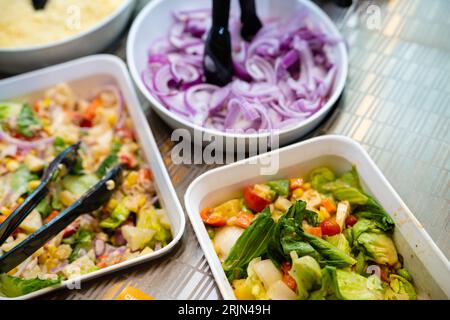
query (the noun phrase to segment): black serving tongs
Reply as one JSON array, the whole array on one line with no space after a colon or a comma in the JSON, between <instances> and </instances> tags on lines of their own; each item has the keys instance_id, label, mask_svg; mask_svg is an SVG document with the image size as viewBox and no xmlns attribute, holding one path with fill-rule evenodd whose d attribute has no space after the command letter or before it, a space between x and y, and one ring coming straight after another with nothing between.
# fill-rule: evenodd
<instances>
[{"instance_id":1,"label":"black serving tongs","mask_svg":"<svg viewBox=\"0 0 450 320\"><path fill-rule=\"evenodd\" d=\"M45 8L47 1L48 0L32 0L32 3L35 10L41 10Z\"/></svg>"},{"instance_id":2,"label":"black serving tongs","mask_svg":"<svg viewBox=\"0 0 450 320\"><path fill-rule=\"evenodd\" d=\"M231 39L228 26L230 7L230 0L213 0L212 11L212 25L205 44L204 57L203 63L204 71L207 82L221 86L225 85L231 81L233 74L232 60ZM240 0L242 29L241 27L241 35L245 41L249 41L255 36L262 26L261 22L256 13L255 0Z\"/></svg>"},{"instance_id":3,"label":"black serving tongs","mask_svg":"<svg viewBox=\"0 0 450 320\"><path fill-rule=\"evenodd\" d=\"M116 187L121 183L123 170L120 164L106 173L104 177L84 194L76 201L60 213L56 217L29 236L9 251L0 257L0 273L8 272L25 260L82 214L94 211L100 207L109 200ZM78 150L80 143L72 145L59 154L50 164L45 171L41 183L0 226L0 246L6 240L29 214L49 192L49 185L56 177L63 176L68 173L72 169L76 162Z\"/></svg>"},{"instance_id":4,"label":"black serving tongs","mask_svg":"<svg viewBox=\"0 0 450 320\"><path fill-rule=\"evenodd\" d=\"M230 0L212 0L212 25L205 44L203 64L204 72L207 82L221 86L228 84L231 81L233 74L231 40L228 25L230 6ZM246 41L251 41L252 39L262 27L262 23L258 17L256 10L255 0L239 0L241 11L241 36ZM352 5L352 0L333 0L337 5L345 7Z\"/></svg>"}]
</instances>

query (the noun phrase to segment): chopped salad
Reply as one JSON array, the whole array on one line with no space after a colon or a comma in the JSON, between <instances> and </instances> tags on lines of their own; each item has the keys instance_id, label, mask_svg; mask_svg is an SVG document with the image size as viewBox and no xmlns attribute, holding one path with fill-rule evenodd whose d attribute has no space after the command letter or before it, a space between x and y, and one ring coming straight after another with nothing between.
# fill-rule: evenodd
<instances>
[{"instance_id":1,"label":"chopped salad","mask_svg":"<svg viewBox=\"0 0 450 320\"><path fill-rule=\"evenodd\" d=\"M412 277L403 265L402 256L398 253L392 238L395 225L392 219L374 198L363 191L355 168L339 177L327 167L315 168L307 177L295 177L246 186L240 198L232 199L212 208L204 208L200 214L237 299L323 300L328 299L359 300L411 300L417 298Z\"/></svg>"},{"instance_id":2,"label":"chopped salad","mask_svg":"<svg viewBox=\"0 0 450 320\"><path fill-rule=\"evenodd\" d=\"M31 191L38 186L45 167L63 150L69 145L81 140L81 145L77 162L72 171L57 183L51 185L49 194L39 204L0 248L0 256L10 250L69 206L101 178L113 166L120 162L125 166L123 182L116 190L108 203L94 212L80 216L64 230L18 266L6 274L0 274L0 295L11 297L20 296L45 287L158 250L167 245L172 239L171 226L166 213L159 203L151 171L146 165L132 129L132 122L125 110L121 93L115 86L107 85L99 88L88 98L79 97L67 84L62 83L46 91L43 96L27 102L9 101L0 101L0 224L6 219Z\"/></svg>"}]
</instances>

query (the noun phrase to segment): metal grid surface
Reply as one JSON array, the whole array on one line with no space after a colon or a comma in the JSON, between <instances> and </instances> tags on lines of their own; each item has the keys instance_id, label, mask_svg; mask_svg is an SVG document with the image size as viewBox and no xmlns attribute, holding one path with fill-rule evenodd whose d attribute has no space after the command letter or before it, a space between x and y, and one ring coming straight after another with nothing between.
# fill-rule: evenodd
<instances>
[{"instance_id":1,"label":"metal grid surface","mask_svg":"<svg viewBox=\"0 0 450 320\"><path fill-rule=\"evenodd\" d=\"M450 158L450 34L450 0L398 0L380 1L354 0L354 5L349 9L341 9L325 1L318 1L335 22L345 37L350 49L350 64L348 81L343 95L333 112L309 137L329 133L341 134L351 137L362 144L400 195L447 257L450 257L450 216L449 212L450 194L449 182ZM45 297L53 299L113 299L126 285L132 285L158 299L218 299L220 295L189 222L187 222L186 232L180 245L167 257L82 284L82 290L59 291ZM170 158L170 151L173 144L170 140L171 131L143 102L153 131L181 202L185 191L192 179L212 167L201 165L172 165ZM108 51L124 58L126 35ZM139 1L141 7L148 1Z\"/></svg>"}]
</instances>

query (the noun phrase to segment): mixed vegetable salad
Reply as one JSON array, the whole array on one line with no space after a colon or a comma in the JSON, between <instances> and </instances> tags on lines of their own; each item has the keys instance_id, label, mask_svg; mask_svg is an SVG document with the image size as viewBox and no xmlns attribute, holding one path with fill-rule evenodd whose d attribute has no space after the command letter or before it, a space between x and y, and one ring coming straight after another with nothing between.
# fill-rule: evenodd
<instances>
[{"instance_id":1,"label":"mixed vegetable salad","mask_svg":"<svg viewBox=\"0 0 450 320\"><path fill-rule=\"evenodd\" d=\"M392 239L395 223L376 200L363 191L355 168L338 177L328 167L320 167L312 171L306 179L298 177L255 184L244 188L242 197L230 200L213 208L205 208L199 213L206 226L220 260L237 299L310 299L314 300L331 299L348 299L381 300L416 299L416 292L410 275L403 265L403 258L397 251Z\"/></svg>"},{"instance_id":2,"label":"mixed vegetable salad","mask_svg":"<svg viewBox=\"0 0 450 320\"><path fill-rule=\"evenodd\" d=\"M170 224L166 213L159 203L151 171L144 162L132 128L131 120L126 112L121 94L115 86L109 85L101 87L87 99L77 96L67 84L60 84L45 92L43 96L27 103L7 101L0 102L0 223L4 221L32 190L38 186L44 169L52 159L69 145L81 140L81 145L76 166L71 172L52 186L49 194L30 214L0 248L0 257L52 219L76 200L105 174L108 169L120 162L125 166L123 183L115 191L110 201L97 211L80 216L64 230L17 267L6 274L0 274L0 295L15 297L103 268L158 250L168 244L172 238Z\"/></svg>"}]
</instances>

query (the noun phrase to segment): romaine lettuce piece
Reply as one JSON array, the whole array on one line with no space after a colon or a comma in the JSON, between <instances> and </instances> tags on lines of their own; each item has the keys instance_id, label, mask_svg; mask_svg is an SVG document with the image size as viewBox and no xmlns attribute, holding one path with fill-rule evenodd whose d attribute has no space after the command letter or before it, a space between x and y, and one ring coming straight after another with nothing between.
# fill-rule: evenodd
<instances>
[{"instance_id":1,"label":"romaine lettuce piece","mask_svg":"<svg viewBox=\"0 0 450 320\"><path fill-rule=\"evenodd\" d=\"M321 167L315 169L311 171L309 175L311 183L314 189L315 189L321 193L327 193L327 190L323 189L323 185L330 182L334 181L336 179L335 175L329 168L325 167Z\"/></svg>"},{"instance_id":2,"label":"romaine lettuce piece","mask_svg":"<svg viewBox=\"0 0 450 320\"><path fill-rule=\"evenodd\" d=\"M351 251L351 249L349 243L344 235L345 234L340 233L339 234L332 236L328 236L324 239L340 250L349 255Z\"/></svg>"},{"instance_id":3,"label":"romaine lettuce piece","mask_svg":"<svg viewBox=\"0 0 450 320\"><path fill-rule=\"evenodd\" d=\"M60 283L62 279L50 280L42 280L38 278L34 279L23 279L11 276L4 274L0 274L0 293L8 297L18 297L41 289L47 287L55 285Z\"/></svg>"},{"instance_id":4,"label":"romaine lettuce piece","mask_svg":"<svg viewBox=\"0 0 450 320\"><path fill-rule=\"evenodd\" d=\"M63 178L61 182L62 188L71 192L71 193L75 195L79 198L80 197L95 184L100 180L93 174L87 174L85 175L77 176L73 175L69 175Z\"/></svg>"},{"instance_id":5,"label":"romaine lettuce piece","mask_svg":"<svg viewBox=\"0 0 450 320\"><path fill-rule=\"evenodd\" d=\"M310 256L304 256L299 258L295 252L292 252L291 255L292 263L292 267L288 274L296 281L297 287L297 297L302 300L307 299L310 291L320 286L321 282L321 271L320 267L318 263L315 259Z\"/></svg>"},{"instance_id":6,"label":"romaine lettuce piece","mask_svg":"<svg viewBox=\"0 0 450 320\"><path fill-rule=\"evenodd\" d=\"M127 246L133 251L141 250L146 247L146 246L152 239L155 234L154 230L135 227L135 226L126 225L121 228L123 236L127 242Z\"/></svg>"},{"instance_id":7,"label":"romaine lettuce piece","mask_svg":"<svg viewBox=\"0 0 450 320\"><path fill-rule=\"evenodd\" d=\"M385 298L389 300L417 300L417 295L415 291L414 286L406 279L398 275L391 274L390 279L389 288L387 288L385 294Z\"/></svg>"},{"instance_id":8,"label":"romaine lettuce piece","mask_svg":"<svg viewBox=\"0 0 450 320\"><path fill-rule=\"evenodd\" d=\"M338 296L342 299L349 300L382 300L384 295L384 291L380 280L375 276L371 276L366 278L356 273L342 270L337 270L336 273L339 292Z\"/></svg>"},{"instance_id":9,"label":"romaine lettuce piece","mask_svg":"<svg viewBox=\"0 0 450 320\"><path fill-rule=\"evenodd\" d=\"M360 235L357 239L357 243L364 247L367 255L375 262L382 265L386 264L391 266L395 265L398 261L398 257L396 249L394 244L391 238L387 234L379 233L365 232Z\"/></svg>"}]
</instances>

